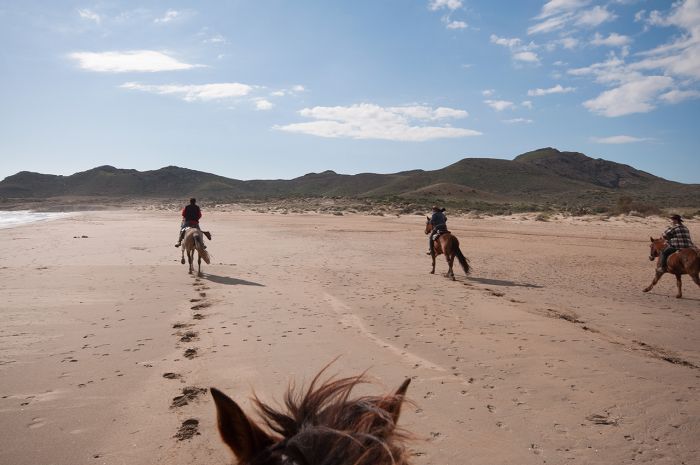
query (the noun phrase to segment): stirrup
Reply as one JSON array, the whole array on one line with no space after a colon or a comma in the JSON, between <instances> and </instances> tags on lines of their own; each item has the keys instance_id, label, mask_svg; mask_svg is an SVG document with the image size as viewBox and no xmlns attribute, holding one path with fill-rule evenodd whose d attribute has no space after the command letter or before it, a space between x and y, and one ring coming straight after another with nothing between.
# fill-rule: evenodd
<instances>
[{"instance_id":1,"label":"stirrup","mask_svg":"<svg viewBox=\"0 0 700 465\"><path fill-rule=\"evenodd\" d=\"M180 247L181 243L182 242L179 242L173 246L177 247L175 248Z\"/></svg>"}]
</instances>

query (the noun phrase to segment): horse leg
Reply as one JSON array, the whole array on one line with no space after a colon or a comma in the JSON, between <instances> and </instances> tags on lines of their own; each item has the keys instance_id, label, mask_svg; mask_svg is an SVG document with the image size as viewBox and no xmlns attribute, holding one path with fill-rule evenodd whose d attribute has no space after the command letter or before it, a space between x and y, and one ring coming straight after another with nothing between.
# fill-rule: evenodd
<instances>
[{"instance_id":1,"label":"horse leg","mask_svg":"<svg viewBox=\"0 0 700 465\"><path fill-rule=\"evenodd\" d=\"M183 245L182 250L181 264L185 264L185 248Z\"/></svg>"},{"instance_id":2,"label":"horse leg","mask_svg":"<svg viewBox=\"0 0 700 465\"><path fill-rule=\"evenodd\" d=\"M430 273L430 274L434 274L435 273L436 257L434 251L431 255L432 263L432 269Z\"/></svg>"},{"instance_id":3,"label":"horse leg","mask_svg":"<svg viewBox=\"0 0 700 465\"><path fill-rule=\"evenodd\" d=\"M680 274L676 274L676 276L678 292L676 296L676 298L682 298L682 285L681 276Z\"/></svg>"},{"instance_id":4,"label":"horse leg","mask_svg":"<svg viewBox=\"0 0 700 465\"><path fill-rule=\"evenodd\" d=\"M201 269L201 262L202 260L201 255L198 250L198 277L200 277L202 276Z\"/></svg>"},{"instance_id":5,"label":"horse leg","mask_svg":"<svg viewBox=\"0 0 700 465\"><path fill-rule=\"evenodd\" d=\"M446 277L451 277L452 280L455 281L455 277L454 275L453 268L454 258L455 258L454 254L450 253L449 255L446 255L446 258L448 266L448 271L446 275Z\"/></svg>"},{"instance_id":6,"label":"horse leg","mask_svg":"<svg viewBox=\"0 0 700 465\"><path fill-rule=\"evenodd\" d=\"M658 282L662 276L663 276L664 272L659 272L657 271L653 280L651 284L642 291L645 292L649 292Z\"/></svg>"},{"instance_id":7,"label":"horse leg","mask_svg":"<svg viewBox=\"0 0 700 465\"><path fill-rule=\"evenodd\" d=\"M189 274L193 274L193 262L194 250L188 250L187 253L189 266L189 270L188 272Z\"/></svg>"}]
</instances>

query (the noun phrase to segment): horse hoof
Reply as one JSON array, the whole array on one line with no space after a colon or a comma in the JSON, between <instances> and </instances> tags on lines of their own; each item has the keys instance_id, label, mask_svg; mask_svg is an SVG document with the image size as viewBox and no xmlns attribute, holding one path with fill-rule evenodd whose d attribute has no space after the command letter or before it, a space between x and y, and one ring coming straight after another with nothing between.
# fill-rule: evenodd
<instances>
[{"instance_id":1,"label":"horse hoof","mask_svg":"<svg viewBox=\"0 0 700 465\"><path fill-rule=\"evenodd\" d=\"M181 264L185 264L185 260L183 257L181 260Z\"/></svg>"},{"instance_id":2,"label":"horse hoof","mask_svg":"<svg viewBox=\"0 0 700 465\"><path fill-rule=\"evenodd\" d=\"M431 270L430 274L434 274L436 272L432 271Z\"/></svg>"},{"instance_id":3,"label":"horse hoof","mask_svg":"<svg viewBox=\"0 0 700 465\"><path fill-rule=\"evenodd\" d=\"M650 291L650 288L645 288L644 287L643 292L645 292L645 293Z\"/></svg>"},{"instance_id":4,"label":"horse hoof","mask_svg":"<svg viewBox=\"0 0 700 465\"><path fill-rule=\"evenodd\" d=\"M676 295L677 300L678 299L682 298L682 295Z\"/></svg>"}]
</instances>

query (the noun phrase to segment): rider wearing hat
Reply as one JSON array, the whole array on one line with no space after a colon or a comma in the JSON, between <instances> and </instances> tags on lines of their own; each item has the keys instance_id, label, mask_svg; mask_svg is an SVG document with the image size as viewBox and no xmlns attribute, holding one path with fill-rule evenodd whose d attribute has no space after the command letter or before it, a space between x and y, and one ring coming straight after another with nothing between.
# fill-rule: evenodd
<instances>
[{"instance_id":1,"label":"rider wearing hat","mask_svg":"<svg viewBox=\"0 0 700 465\"><path fill-rule=\"evenodd\" d=\"M445 208L440 208L437 206L432 206L432 214L431 218L429 222L432 226L432 231L429 237L429 250L428 255L433 255L434 251L434 244L433 237L437 231L446 231L447 229L446 224L447 218L445 214Z\"/></svg>"},{"instance_id":2,"label":"rider wearing hat","mask_svg":"<svg viewBox=\"0 0 700 465\"><path fill-rule=\"evenodd\" d=\"M662 236L667 242L667 246L661 253L661 259L657 272L662 273L666 272L666 265L669 256L682 248L692 248L694 245L691 239L689 230L683 223L682 216L675 214L669 217L673 224L665 230Z\"/></svg>"}]
</instances>

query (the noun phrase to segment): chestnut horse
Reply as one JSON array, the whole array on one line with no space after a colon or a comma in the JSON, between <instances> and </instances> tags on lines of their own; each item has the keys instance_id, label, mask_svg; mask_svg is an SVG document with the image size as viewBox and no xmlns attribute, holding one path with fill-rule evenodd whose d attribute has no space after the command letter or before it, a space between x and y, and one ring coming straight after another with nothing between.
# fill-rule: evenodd
<instances>
[{"instance_id":1,"label":"chestnut horse","mask_svg":"<svg viewBox=\"0 0 700 465\"><path fill-rule=\"evenodd\" d=\"M451 277L454 282L455 278L453 268L454 259L457 258L464 271L467 276L470 272L470 266L469 261L460 250L458 238L448 231L441 234L434 242L433 254L431 254L432 262L432 267L431 274L435 273L436 256L444 253L448 266L448 271L444 276ZM432 233L432 226L428 216L424 231L426 235Z\"/></svg>"},{"instance_id":2,"label":"chestnut horse","mask_svg":"<svg viewBox=\"0 0 700 465\"><path fill-rule=\"evenodd\" d=\"M186 227L182 248L182 256L181 263L185 264L185 253L186 251L189 264L189 274L193 274L193 263L195 250L197 251L198 257L198 276L201 276L201 263L202 259L208 264L210 264L210 259L209 254L205 248L201 231L197 228Z\"/></svg>"},{"instance_id":3,"label":"chestnut horse","mask_svg":"<svg viewBox=\"0 0 700 465\"><path fill-rule=\"evenodd\" d=\"M267 428L250 419L236 403L216 388L210 389L216 405L219 433L236 457L239 465L408 465L408 455L403 443L409 437L396 426L410 379L406 380L393 394L381 396L365 396L354 399L349 398L351 392L358 384L366 382L364 375L336 380L331 379L317 386L323 369L313 380L306 392L296 392L291 386L287 391L285 398L286 411L281 411L261 402L256 396L253 400Z\"/></svg>"},{"instance_id":4,"label":"chestnut horse","mask_svg":"<svg viewBox=\"0 0 700 465\"><path fill-rule=\"evenodd\" d=\"M677 287L678 291L676 298L682 298L682 290L681 275L688 274L695 283L700 287L700 249L694 248L682 248L677 252L670 255L667 261L667 272L676 276ZM660 254L668 244L663 238L655 239L651 237L649 260L652 261L658 257L657 264L657 269L660 263ZM665 272L656 271L655 277L650 285L642 291L646 292L650 291L657 283Z\"/></svg>"}]
</instances>

